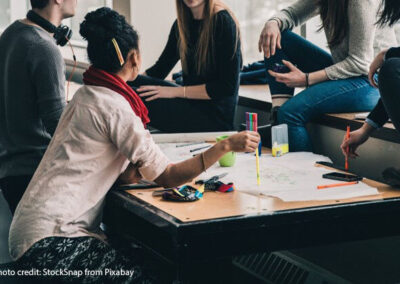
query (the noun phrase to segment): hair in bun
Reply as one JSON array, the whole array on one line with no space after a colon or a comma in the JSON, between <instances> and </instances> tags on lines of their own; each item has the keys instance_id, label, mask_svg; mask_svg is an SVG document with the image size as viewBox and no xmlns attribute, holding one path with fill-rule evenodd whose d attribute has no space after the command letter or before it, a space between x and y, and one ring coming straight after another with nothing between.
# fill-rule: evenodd
<instances>
[{"instance_id":1,"label":"hair in bun","mask_svg":"<svg viewBox=\"0 0 400 284\"><path fill-rule=\"evenodd\" d=\"M139 39L137 33L132 26L127 23L124 16L109 8L103 7L87 14L84 21L80 25L80 33L82 37L88 41L88 46L87 50L89 59L94 67L113 73L118 72L122 67L115 48L112 42L113 37L116 40L121 51L122 56L125 61L130 50L134 49L138 50L138 43Z\"/></svg>"}]
</instances>

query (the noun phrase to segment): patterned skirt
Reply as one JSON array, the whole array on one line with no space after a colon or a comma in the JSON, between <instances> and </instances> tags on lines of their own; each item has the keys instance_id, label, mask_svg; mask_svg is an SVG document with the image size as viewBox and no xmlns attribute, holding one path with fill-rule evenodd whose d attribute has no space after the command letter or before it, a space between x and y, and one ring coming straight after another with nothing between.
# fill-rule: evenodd
<instances>
[{"instance_id":1,"label":"patterned skirt","mask_svg":"<svg viewBox=\"0 0 400 284\"><path fill-rule=\"evenodd\" d=\"M107 244L95 238L91 237L65 238L63 237L48 237L37 242L17 261L18 269L33 271L33 275L38 279L43 280L48 280L52 283L140 283L145 284L153 283L154 279L146 276L140 263L139 256L135 259L131 256L127 257Z\"/></svg>"}]
</instances>

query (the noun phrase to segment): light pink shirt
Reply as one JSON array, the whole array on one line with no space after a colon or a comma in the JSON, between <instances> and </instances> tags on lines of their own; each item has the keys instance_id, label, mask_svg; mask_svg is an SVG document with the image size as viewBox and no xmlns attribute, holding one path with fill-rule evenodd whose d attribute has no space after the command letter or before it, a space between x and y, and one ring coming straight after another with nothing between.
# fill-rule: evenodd
<instances>
[{"instance_id":1,"label":"light pink shirt","mask_svg":"<svg viewBox=\"0 0 400 284\"><path fill-rule=\"evenodd\" d=\"M119 176L127 167L130 161L135 164L140 161L142 167L138 169L144 179L153 181L168 167L169 161L154 142L149 132L145 130L139 117L135 115L128 102L120 95L109 89L102 87L85 86L80 88L63 113L53 138L42 160L17 208L11 225L9 238L10 254L14 260L19 258L36 242L44 238L54 236L70 237L93 236L100 238L104 237L99 229L105 197L110 188Z\"/></svg>"}]
</instances>

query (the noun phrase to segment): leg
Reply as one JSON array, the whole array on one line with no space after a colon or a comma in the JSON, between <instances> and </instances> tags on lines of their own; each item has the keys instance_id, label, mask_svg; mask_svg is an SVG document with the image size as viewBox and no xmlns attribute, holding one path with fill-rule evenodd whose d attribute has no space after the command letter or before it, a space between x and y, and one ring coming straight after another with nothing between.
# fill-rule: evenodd
<instances>
[{"instance_id":1,"label":"leg","mask_svg":"<svg viewBox=\"0 0 400 284\"><path fill-rule=\"evenodd\" d=\"M15 210L25 191L32 177L33 176L10 176L12 177L7 177L0 180L0 187L6 200L9 205L12 214L14 214Z\"/></svg>"},{"instance_id":2,"label":"leg","mask_svg":"<svg viewBox=\"0 0 400 284\"><path fill-rule=\"evenodd\" d=\"M175 84L172 82L167 81L151 77L142 75L140 75L133 81L127 83L136 91L136 89L142 86L150 85L163 86L179 87L179 85Z\"/></svg>"},{"instance_id":3,"label":"leg","mask_svg":"<svg viewBox=\"0 0 400 284\"><path fill-rule=\"evenodd\" d=\"M71 275L48 275L44 280L50 280L54 283L153 283L151 278L147 277L143 272L143 268L139 264L141 259L136 259L128 258L120 252L99 240L91 237L66 238L60 237L49 237L41 240L34 244L17 262L18 266L22 269L37 269L41 271L47 269L50 271L66 271ZM124 270L124 274L115 274ZM80 275L74 274L72 272L80 272Z\"/></svg>"},{"instance_id":4,"label":"leg","mask_svg":"<svg viewBox=\"0 0 400 284\"><path fill-rule=\"evenodd\" d=\"M332 81L324 82L313 86L305 90L284 104L280 109L278 113L278 122L288 124L289 130L290 151L312 151L312 146L309 136L305 127L308 122L326 113L357 112L372 110L376 104L379 98L378 90L374 89L369 83L367 77L357 77L344 80Z\"/></svg>"},{"instance_id":5,"label":"leg","mask_svg":"<svg viewBox=\"0 0 400 284\"><path fill-rule=\"evenodd\" d=\"M159 99L149 102L144 102L149 111L150 123L151 126L163 132L172 133L191 132L227 131L231 130L229 126L214 115L212 113L211 107L209 102L196 100L174 99Z\"/></svg>"},{"instance_id":6,"label":"leg","mask_svg":"<svg viewBox=\"0 0 400 284\"><path fill-rule=\"evenodd\" d=\"M149 125L163 132L169 133L192 132L225 131L231 130L231 126L228 125L216 116L211 114L212 112L211 107L209 102L200 100L187 100L177 98L179 99L160 99L149 102L143 101L148 109L149 111L150 123ZM146 76L139 76L136 80L128 83L135 91L139 86L149 85L153 85L177 87L178 85L169 82Z\"/></svg>"},{"instance_id":7,"label":"leg","mask_svg":"<svg viewBox=\"0 0 400 284\"><path fill-rule=\"evenodd\" d=\"M400 58L390 58L385 62L380 71L379 76L379 88L382 100L384 104L386 110L390 118L398 131L400 131L400 67Z\"/></svg>"},{"instance_id":8,"label":"leg","mask_svg":"<svg viewBox=\"0 0 400 284\"><path fill-rule=\"evenodd\" d=\"M276 63L282 64L282 59L290 61L294 64L301 70L308 73L323 69L333 64L332 58L330 54L298 35L290 31L286 31L282 33L281 45L282 43L282 49L277 49L276 54L268 59L265 59L266 70L272 70ZM294 89L288 87L284 84L276 82L274 77L270 76L267 71L267 77L273 100L273 106L281 106L287 99L293 97Z\"/></svg>"}]
</instances>

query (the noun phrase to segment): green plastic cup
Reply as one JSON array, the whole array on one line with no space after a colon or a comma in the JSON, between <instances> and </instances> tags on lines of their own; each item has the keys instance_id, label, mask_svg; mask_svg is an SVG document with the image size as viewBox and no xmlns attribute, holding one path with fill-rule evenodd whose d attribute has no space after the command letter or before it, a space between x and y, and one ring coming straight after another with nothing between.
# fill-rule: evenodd
<instances>
[{"instance_id":1,"label":"green plastic cup","mask_svg":"<svg viewBox=\"0 0 400 284\"><path fill-rule=\"evenodd\" d=\"M223 167L230 167L234 166L236 159L236 153L234 152L228 152L230 153L226 153L219 161L220 166ZM219 142L228 138L230 137L226 135L224 135L216 138L216 141Z\"/></svg>"}]
</instances>

